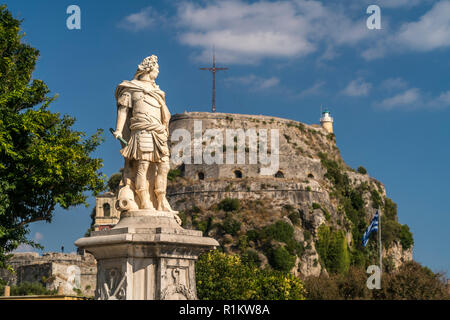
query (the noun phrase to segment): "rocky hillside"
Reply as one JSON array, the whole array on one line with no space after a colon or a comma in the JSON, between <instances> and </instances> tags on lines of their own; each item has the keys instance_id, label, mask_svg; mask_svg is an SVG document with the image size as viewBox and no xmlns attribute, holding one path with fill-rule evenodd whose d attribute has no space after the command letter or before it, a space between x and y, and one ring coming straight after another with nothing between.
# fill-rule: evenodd
<instances>
[{"instance_id":1,"label":"rocky hillside","mask_svg":"<svg viewBox=\"0 0 450 320\"><path fill-rule=\"evenodd\" d=\"M324 272L344 272L351 265L366 266L377 262L377 243L375 234L365 249L361 245L361 236L378 208L382 216L383 231L382 236L385 269L396 268L405 261L412 259L413 239L408 227L398 223L395 203L387 197L384 185L372 177L361 167L355 170L346 165L339 152L334 134L329 134L318 125L308 125L298 122L274 117L212 113L187 113L175 116L171 121L171 133L177 128L187 128L193 135L193 121L202 121L202 129L214 128L222 130L233 128L279 130L280 168L274 176L263 176L259 174L260 164L229 165L184 164L171 168L168 195L172 206L180 212L184 227L202 230L204 234L216 238L226 252L236 253L263 266L269 265L275 269L289 271L301 276L318 275ZM203 141L204 148L208 146L208 141Z\"/></svg>"}]
</instances>

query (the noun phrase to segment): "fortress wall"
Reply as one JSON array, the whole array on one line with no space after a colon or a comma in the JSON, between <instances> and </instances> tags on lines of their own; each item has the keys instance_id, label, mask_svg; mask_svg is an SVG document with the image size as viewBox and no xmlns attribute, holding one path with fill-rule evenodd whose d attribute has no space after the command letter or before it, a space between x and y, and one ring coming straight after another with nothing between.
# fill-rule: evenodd
<instances>
[{"instance_id":1,"label":"fortress wall","mask_svg":"<svg viewBox=\"0 0 450 320\"><path fill-rule=\"evenodd\" d=\"M273 178L271 179L261 179L257 180L237 179L206 180L201 183L191 184L184 186L177 184L169 185L168 192L168 199L171 205L179 210L185 210L200 205L206 208L218 203L225 198L236 198L246 200L270 200L272 206L280 208L287 204L296 205L312 204L313 202L322 203L329 203L329 198L328 193L323 191L319 184L312 180L302 183Z\"/></svg>"},{"instance_id":2,"label":"fortress wall","mask_svg":"<svg viewBox=\"0 0 450 320\"><path fill-rule=\"evenodd\" d=\"M321 141L321 146L328 146L329 142L326 138L327 132L320 127L306 125L296 121L269 116L198 112L188 112L190 113L177 114L172 117L170 124L170 134L179 129L184 129L189 131L191 135L191 153L192 157L191 164L193 161L194 121L201 120L203 134L206 129L220 129L223 133L223 145L226 145L225 129L255 129L257 133L261 129L266 129L268 133L268 148L270 151L270 132L274 129L278 130L279 136L279 169L285 178L295 178L304 179L310 174L319 179L323 178L324 172L319 160L309 145L310 136ZM202 172L207 178L231 178L235 177L234 171L238 170L242 172L243 177L260 177L260 169L268 165L254 164L249 164L248 155L249 150L247 148L245 164L219 165L217 170L215 165L185 164L184 171L184 176L193 179L198 179L198 173ZM178 142L172 142L172 148ZM248 148L248 138L245 145ZM172 163L172 168L176 167Z\"/></svg>"}]
</instances>

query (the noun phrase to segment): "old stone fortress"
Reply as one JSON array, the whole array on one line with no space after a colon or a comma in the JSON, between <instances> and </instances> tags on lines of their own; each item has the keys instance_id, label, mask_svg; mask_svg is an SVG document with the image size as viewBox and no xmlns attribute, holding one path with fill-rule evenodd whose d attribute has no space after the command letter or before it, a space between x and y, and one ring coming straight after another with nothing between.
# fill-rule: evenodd
<instances>
[{"instance_id":1,"label":"old stone fortress","mask_svg":"<svg viewBox=\"0 0 450 320\"><path fill-rule=\"evenodd\" d=\"M113 134L121 143L124 166L121 170L122 178L117 193L108 192L96 198L94 231L88 236L77 240L78 254L47 253L41 256L35 253L16 253L11 262L16 272L12 275L2 271L2 276L11 284L45 281L48 289L58 289L60 293L71 295L75 292L105 300L196 299L195 262L202 253L220 246L227 252L234 253L240 240L236 236L207 226L212 220L222 221L226 218L213 208L224 199L235 199L254 206L239 215L244 222L238 233L260 228L281 220L293 227L295 241L305 249L295 257L295 265L290 272L297 276L317 276L326 272L315 247L319 227L325 223L345 232L348 245L352 243L352 234L348 230L348 221L332 196L333 186L326 176L327 170L323 162L324 156L338 164L348 177L351 187L365 186L363 197L365 214L368 221L375 212L371 190L376 190L384 200L386 192L382 183L347 166L340 155L333 131L333 119L328 109L321 113L320 124L308 125L300 122L271 116L200 112L187 112L171 116L165 102L165 94L155 82L159 69L156 56L149 56L140 63L132 81L123 81L116 89L117 109L117 126ZM267 152L276 162L276 170L270 175L264 174L268 164L250 161L252 150L264 148L263 144L251 145L249 139L244 139L245 161L207 164L196 159L195 150L198 146L198 136L212 129L220 132L232 129L246 132L255 131L260 139L263 132L267 132ZM172 139L182 129L189 133L188 149L194 150L189 162L175 163L169 161L169 155L180 151L177 147L178 138ZM383 256L388 257L395 268L412 258L412 247L404 249L397 241L383 252ZM234 144L233 151L242 149L236 136L233 142L223 141L222 151L229 153L229 146ZM268 258L260 251L256 251L263 266L268 264ZM285 213L287 207L295 216L295 225ZM212 141L201 140L201 150L205 150ZM275 130L277 140L269 138ZM206 218L200 228L199 220ZM279 147L272 148L275 142Z\"/></svg>"}]
</instances>

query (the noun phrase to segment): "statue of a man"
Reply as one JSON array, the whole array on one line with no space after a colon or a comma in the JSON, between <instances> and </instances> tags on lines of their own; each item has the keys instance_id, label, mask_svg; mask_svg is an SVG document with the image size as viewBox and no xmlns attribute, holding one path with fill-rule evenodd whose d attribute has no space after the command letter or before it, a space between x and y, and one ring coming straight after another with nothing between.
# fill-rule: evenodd
<instances>
[{"instance_id":1,"label":"statue of a man","mask_svg":"<svg viewBox=\"0 0 450 320\"><path fill-rule=\"evenodd\" d=\"M151 209L173 212L166 198L167 177L169 170L168 130L170 114L165 102L165 94L154 81L160 73L156 55L153 55L144 59L139 65L136 73L132 81L124 81L116 88L115 97L117 101L117 123L114 135L117 139L122 138L127 141L127 145L123 144L124 148L120 151L125 159L123 175L118 196L120 210Z\"/></svg>"}]
</instances>

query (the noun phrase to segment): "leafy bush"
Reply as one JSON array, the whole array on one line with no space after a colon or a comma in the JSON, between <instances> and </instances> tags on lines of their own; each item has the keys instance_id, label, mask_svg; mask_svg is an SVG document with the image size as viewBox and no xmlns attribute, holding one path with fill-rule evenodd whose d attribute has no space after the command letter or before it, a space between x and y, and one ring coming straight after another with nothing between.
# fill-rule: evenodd
<instances>
[{"instance_id":1,"label":"leafy bush","mask_svg":"<svg viewBox=\"0 0 450 320\"><path fill-rule=\"evenodd\" d=\"M442 275L433 273L430 269L423 267L416 262L410 261L402 265L397 271L389 273L385 272L382 275L381 286L381 290L368 290L366 283L368 276L365 271L365 267L350 267L348 274L332 274L328 277L309 277L304 280L305 288L307 292L306 299L317 300L329 299L338 300L345 299L349 300L372 299L403 300L431 300L433 299L446 300L450 299Z\"/></svg>"},{"instance_id":2,"label":"leafy bush","mask_svg":"<svg viewBox=\"0 0 450 320\"><path fill-rule=\"evenodd\" d=\"M283 204L283 209L289 212L291 212L295 210L295 209L292 205L288 204L284 205Z\"/></svg>"},{"instance_id":3,"label":"leafy bush","mask_svg":"<svg viewBox=\"0 0 450 320\"><path fill-rule=\"evenodd\" d=\"M347 272L350 264L350 257L345 236L343 232L341 231L332 232L324 223L319 228L318 232L317 251L326 268L328 272L333 273L343 273Z\"/></svg>"},{"instance_id":4,"label":"leafy bush","mask_svg":"<svg viewBox=\"0 0 450 320\"><path fill-rule=\"evenodd\" d=\"M225 233L235 236L239 230L240 231L241 226L241 222L233 218L229 217L228 217L223 221L222 226L222 228Z\"/></svg>"},{"instance_id":5,"label":"leafy bush","mask_svg":"<svg viewBox=\"0 0 450 320\"><path fill-rule=\"evenodd\" d=\"M305 292L302 281L291 274L279 272L274 270L262 270L251 263L245 263L242 258L237 255L228 255L216 250L201 255L196 265L196 276L198 299L203 300L271 300L275 299L284 300L303 300L305 296Z\"/></svg>"},{"instance_id":6,"label":"leafy bush","mask_svg":"<svg viewBox=\"0 0 450 320\"><path fill-rule=\"evenodd\" d=\"M364 175L367 174L367 171L364 167L360 166L359 168L358 166L357 172Z\"/></svg>"},{"instance_id":7,"label":"leafy bush","mask_svg":"<svg viewBox=\"0 0 450 320\"><path fill-rule=\"evenodd\" d=\"M281 246L273 250L272 250L272 251L268 258L269 258L269 262L272 267L276 270L282 271L285 272L290 272L290 271L295 265L296 257L290 254L286 248L282 246Z\"/></svg>"},{"instance_id":8,"label":"leafy bush","mask_svg":"<svg viewBox=\"0 0 450 320\"><path fill-rule=\"evenodd\" d=\"M298 225L300 224L300 220L298 212L293 212L289 214L288 217L294 225Z\"/></svg>"},{"instance_id":9,"label":"leafy bush","mask_svg":"<svg viewBox=\"0 0 450 320\"><path fill-rule=\"evenodd\" d=\"M330 221L331 220L331 216L327 208L323 208L322 210L324 213L326 221Z\"/></svg>"},{"instance_id":10,"label":"leafy bush","mask_svg":"<svg viewBox=\"0 0 450 320\"><path fill-rule=\"evenodd\" d=\"M169 172L167 178L170 181L172 181L177 180L175 179L181 175L181 173L180 169L176 168L178 169L173 169L169 170Z\"/></svg>"},{"instance_id":11,"label":"leafy bush","mask_svg":"<svg viewBox=\"0 0 450 320\"><path fill-rule=\"evenodd\" d=\"M240 202L239 199L231 198L225 198L225 199L221 201L218 205L218 209L222 210L226 212L236 211L239 210L240 206Z\"/></svg>"},{"instance_id":12,"label":"leafy bush","mask_svg":"<svg viewBox=\"0 0 450 320\"><path fill-rule=\"evenodd\" d=\"M243 262L248 264L252 264L258 267L261 265L261 261L257 252L258 251L256 251L252 249L247 249L242 255L242 260Z\"/></svg>"},{"instance_id":13,"label":"leafy bush","mask_svg":"<svg viewBox=\"0 0 450 320\"><path fill-rule=\"evenodd\" d=\"M322 275L318 277L312 276L307 277L304 281L305 288L307 293L305 298L308 300L340 300L341 298L338 286L337 287L337 282L333 279L326 276Z\"/></svg>"},{"instance_id":14,"label":"leafy bush","mask_svg":"<svg viewBox=\"0 0 450 320\"><path fill-rule=\"evenodd\" d=\"M348 273L344 274L333 274L328 277L323 276L317 277L309 277L305 279L305 287L307 291L307 299L316 300L341 300L343 299L348 300L371 299L371 291L366 287L367 275L363 268L350 267Z\"/></svg>"},{"instance_id":15,"label":"leafy bush","mask_svg":"<svg viewBox=\"0 0 450 320\"><path fill-rule=\"evenodd\" d=\"M316 210L314 209L320 209L321 208L320 204L316 203L312 203L312 209Z\"/></svg>"},{"instance_id":16,"label":"leafy bush","mask_svg":"<svg viewBox=\"0 0 450 320\"><path fill-rule=\"evenodd\" d=\"M429 268L421 266L420 264L414 261L409 261L411 262L404 263L397 271L390 274L383 273L381 290L373 290L374 299L403 300L446 300L450 299L450 296L444 283L444 279L442 275L433 273Z\"/></svg>"},{"instance_id":17,"label":"leafy bush","mask_svg":"<svg viewBox=\"0 0 450 320\"><path fill-rule=\"evenodd\" d=\"M109 191L116 193L118 192L120 183L122 179L122 174L120 173L119 173L112 174L107 183Z\"/></svg>"},{"instance_id":18,"label":"leafy bush","mask_svg":"<svg viewBox=\"0 0 450 320\"><path fill-rule=\"evenodd\" d=\"M386 197L385 199L384 216L388 219L393 220L397 220L397 205L391 199Z\"/></svg>"},{"instance_id":19,"label":"leafy bush","mask_svg":"<svg viewBox=\"0 0 450 320\"><path fill-rule=\"evenodd\" d=\"M39 295L54 295L58 292L57 291L56 289L52 290L48 290L42 283L38 282L34 282L32 283L28 282L24 282L19 285L15 285L11 286L10 292L11 296L16 296ZM3 293L4 290L4 286L0 285L0 289Z\"/></svg>"},{"instance_id":20,"label":"leafy bush","mask_svg":"<svg viewBox=\"0 0 450 320\"><path fill-rule=\"evenodd\" d=\"M404 250L405 249L406 250L410 248L414 243L413 236L409 229L408 225L404 224L406 225L401 225L399 236L400 242Z\"/></svg>"},{"instance_id":21,"label":"leafy bush","mask_svg":"<svg viewBox=\"0 0 450 320\"><path fill-rule=\"evenodd\" d=\"M281 221L278 221L274 224L267 226L262 230L263 236L265 238L270 241L271 239L286 243L293 238L294 230L292 226L288 223L280 220Z\"/></svg>"},{"instance_id":22,"label":"leafy bush","mask_svg":"<svg viewBox=\"0 0 450 320\"><path fill-rule=\"evenodd\" d=\"M386 248L390 246L394 241L399 241L404 249L409 249L413 244L413 240L412 235L407 225L402 225L396 221L387 219L383 219L382 222L382 230L381 234L383 246Z\"/></svg>"},{"instance_id":23,"label":"leafy bush","mask_svg":"<svg viewBox=\"0 0 450 320\"><path fill-rule=\"evenodd\" d=\"M371 194L372 206L373 208L378 209L380 208L382 204L382 200L380 194L375 190L371 190Z\"/></svg>"}]
</instances>

